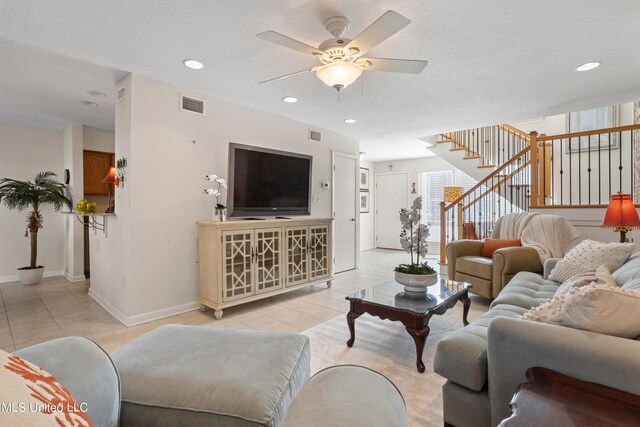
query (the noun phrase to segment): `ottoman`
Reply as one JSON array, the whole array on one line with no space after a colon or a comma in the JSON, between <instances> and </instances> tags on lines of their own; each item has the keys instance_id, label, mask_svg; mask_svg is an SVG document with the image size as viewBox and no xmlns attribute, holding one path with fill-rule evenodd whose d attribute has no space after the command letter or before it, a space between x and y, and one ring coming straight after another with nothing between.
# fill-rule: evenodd
<instances>
[{"instance_id":1,"label":"ottoman","mask_svg":"<svg viewBox=\"0 0 640 427\"><path fill-rule=\"evenodd\" d=\"M314 375L293 402L280 427L323 427L338 426L361 427L409 427L404 400L400 392L392 382L380 373L361 366L349 365L340 365L324 369Z\"/></svg>"},{"instance_id":2,"label":"ottoman","mask_svg":"<svg viewBox=\"0 0 640 427\"><path fill-rule=\"evenodd\" d=\"M277 426L295 396L309 378L310 364L310 347L308 337L298 334L226 329L178 325L164 325L144 335L115 352L112 357L121 378L122 394L121 426Z\"/></svg>"}]
</instances>

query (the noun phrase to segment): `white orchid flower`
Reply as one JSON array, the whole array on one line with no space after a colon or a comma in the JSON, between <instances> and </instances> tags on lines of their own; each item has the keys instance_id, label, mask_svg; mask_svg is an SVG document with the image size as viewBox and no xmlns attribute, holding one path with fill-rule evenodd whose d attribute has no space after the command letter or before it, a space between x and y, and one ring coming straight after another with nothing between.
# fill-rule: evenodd
<instances>
[{"instance_id":1,"label":"white orchid flower","mask_svg":"<svg viewBox=\"0 0 640 427\"><path fill-rule=\"evenodd\" d=\"M215 180L215 182L216 182L221 185L224 186L226 186L226 182L223 178L219 177L218 176Z\"/></svg>"},{"instance_id":2,"label":"white orchid flower","mask_svg":"<svg viewBox=\"0 0 640 427\"><path fill-rule=\"evenodd\" d=\"M216 189L210 188L204 190L204 193L212 196L216 196L216 197L220 196L220 192Z\"/></svg>"},{"instance_id":3,"label":"white orchid flower","mask_svg":"<svg viewBox=\"0 0 640 427\"><path fill-rule=\"evenodd\" d=\"M214 174L210 174L205 176L205 180L211 181L215 181L220 178L216 175Z\"/></svg>"}]
</instances>

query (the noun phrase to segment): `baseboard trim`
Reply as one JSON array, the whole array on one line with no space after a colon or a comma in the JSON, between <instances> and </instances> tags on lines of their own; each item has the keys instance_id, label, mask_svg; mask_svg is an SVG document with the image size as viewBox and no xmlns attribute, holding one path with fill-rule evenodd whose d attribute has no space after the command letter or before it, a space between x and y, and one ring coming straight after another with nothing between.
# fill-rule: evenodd
<instances>
[{"instance_id":1,"label":"baseboard trim","mask_svg":"<svg viewBox=\"0 0 640 427\"><path fill-rule=\"evenodd\" d=\"M64 276L69 282L73 283L82 281L86 280L86 279L85 275L72 276L65 273Z\"/></svg>"},{"instance_id":2,"label":"baseboard trim","mask_svg":"<svg viewBox=\"0 0 640 427\"><path fill-rule=\"evenodd\" d=\"M125 326L130 327L156 320L179 314L200 309L202 305L198 302L192 302L153 311L132 316L126 315L90 288L89 289L88 295L92 298L110 314Z\"/></svg>"},{"instance_id":3,"label":"baseboard trim","mask_svg":"<svg viewBox=\"0 0 640 427\"><path fill-rule=\"evenodd\" d=\"M17 282L19 281L19 277L16 273L16 275L6 276L0 276L0 284L3 284L13 282ZM64 276L64 271L62 270L47 271L45 270L43 277L45 278L61 276Z\"/></svg>"}]
</instances>

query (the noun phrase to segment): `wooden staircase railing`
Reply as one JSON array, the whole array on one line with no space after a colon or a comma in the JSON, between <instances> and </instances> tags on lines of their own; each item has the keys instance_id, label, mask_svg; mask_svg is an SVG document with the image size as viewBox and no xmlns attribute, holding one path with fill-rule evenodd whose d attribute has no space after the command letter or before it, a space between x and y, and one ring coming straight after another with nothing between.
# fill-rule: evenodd
<instances>
[{"instance_id":1,"label":"wooden staircase railing","mask_svg":"<svg viewBox=\"0 0 640 427\"><path fill-rule=\"evenodd\" d=\"M480 239L488 237L497 219L507 213L543 208L602 208L607 206L610 195L619 191L633 194L635 204L640 201L639 183L635 182L636 152L636 143L640 148L640 124L548 136L533 132L527 134L508 125L499 125L518 138L526 141L526 145L465 193L449 204L441 203L440 222L440 264L446 264L446 245L451 241L463 238ZM462 147L454 132L442 136L447 140Z\"/></svg>"},{"instance_id":2,"label":"wooden staircase railing","mask_svg":"<svg viewBox=\"0 0 640 427\"><path fill-rule=\"evenodd\" d=\"M525 211L529 209L530 200L529 193L530 181L529 177L531 164L530 151L532 145L528 144L487 176L455 200L448 204L442 202L440 206L440 264L446 264L446 245L451 241L464 238L481 239L489 235L497 219L507 213Z\"/></svg>"},{"instance_id":3,"label":"wooden staircase railing","mask_svg":"<svg viewBox=\"0 0 640 427\"><path fill-rule=\"evenodd\" d=\"M452 147L449 151L465 151L464 159L479 159L479 168L493 168L501 165L506 162L518 152L528 145L529 135L522 131L514 127L507 124L503 124L441 134L441 141L438 143L451 143Z\"/></svg>"}]
</instances>

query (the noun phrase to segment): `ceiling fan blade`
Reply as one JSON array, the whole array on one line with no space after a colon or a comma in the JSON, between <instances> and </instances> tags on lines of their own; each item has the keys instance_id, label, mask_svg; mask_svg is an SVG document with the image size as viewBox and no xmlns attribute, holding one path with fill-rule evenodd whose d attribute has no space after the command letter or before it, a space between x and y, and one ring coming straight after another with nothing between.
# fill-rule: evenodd
<instances>
[{"instance_id":1,"label":"ceiling fan blade","mask_svg":"<svg viewBox=\"0 0 640 427\"><path fill-rule=\"evenodd\" d=\"M423 71L428 62L429 61L423 60L389 59L385 58L368 58L360 58L357 63L367 62L370 64L364 70L373 71L398 72L403 73L412 73L417 74Z\"/></svg>"},{"instance_id":2,"label":"ceiling fan blade","mask_svg":"<svg viewBox=\"0 0 640 427\"><path fill-rule=\"evenodd\" d=\"M288 48L307 54L312 55L317 54L321 55L324 53L311 46L274 31L267 31L256 35L257 37Z\"/></svg>"},{"instance_id":3,"label":"ceiling fan blade","mask_svg":"<svg viewBox=\"0 0 640 427\"><path fill-rule=\"evenodd\" d=\"M411 21L393 10L390 10L385 13L362 32L345 47L345 52L352 48L357 48L359 52L353 56L358 57L364 54L369 50L393 35L411 23Z\"/></svg>"},{"instance_id":4,"label":"ceiling fan blade","mask_svg":"<svg viewBox=\"0 0 640 427\"><path fill-rule=\"evenodd\" d=\"M316 71L317 67L307 69L303 70L281 76L263 81L262 81L257 84L260 84L272 82L278 80L284 79L298 74L303 74L301 73Z\"/></svg>"}]
</instances>

